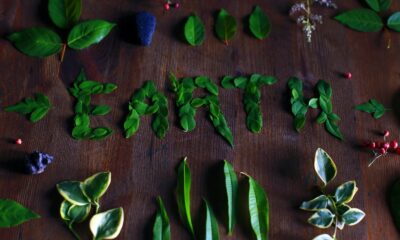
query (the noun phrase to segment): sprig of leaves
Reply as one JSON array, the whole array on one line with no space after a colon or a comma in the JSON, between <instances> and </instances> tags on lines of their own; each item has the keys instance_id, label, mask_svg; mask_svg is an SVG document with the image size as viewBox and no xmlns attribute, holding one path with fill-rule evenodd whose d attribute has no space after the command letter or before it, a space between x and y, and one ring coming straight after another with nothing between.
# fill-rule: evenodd
<instances>
[{"instance_id":1,"label":"sprig of leaves","mask_svg":"<svg viewBox=\"0 0 400 240\"><path fill-rule=\"evenodd\" d=\"M262 40L266 38L267 38L271 31L271 23L268 17L259 6L255 6L253 11L249 19L249 28L253 35L258 39Z\"/></svg>"},{"instance_id":2,"label":"sprig of leaves","mask_svg":"<svg viewBox=\"0 0 400 240\"><path fill-rule=\"evenodd\" d=\"M224 9L221 9L217 17L215 27L216 34L219 39L224 42L225 45L228 45L228 41L232 39L236 33L237 29L237 23L235 18L231 15Z\"/></svg>"},{"instance_id":3,"label":"sprig of leaves","mask_svg":"<svg viewBox=\"0 0 400 240\"><path fill-rule=\"evenodd\" d=\"M27 116L31 122L36 122L44 118L48 112L51 108L51 104L48 98L48 97L41 93L37 93L34 98L26 98L22 101L14 105L9 106L5 108L4 107L4 111L9 112L16 112Z\"/></svg>"},{"instance_id":4,"label":"sprig of leaves","mask_svg":"<svg viewBox=\"0 0 400 240\"><path fill-rule=\"evenodd\" d=\"M79 234L74 230L73 225L85 221L90 214L92 206L95 206L95 215L91 218L90 227L94 237L93 239L113 239L117 237L121 230L123 223L123 208L113 209L102 213L98 213L100 206L99 202L101 197L105 194L111 182L111 172L101 172L92 176L81 182L79 181L65 181L57 184L57 189L59 193L64 199L60 207L60 216L77 239L80 239Z\"/></svg>"},{"instance_id":5,"label":"sprig of leaves","mask_svg":"<svg viewBox=\"0 0 400 240\"><path fill-rule=\"evenodd\" d=\"M193 46L199 46L204 42L205 38L205 29L204 24L198 15L191 15L187 20L184 27L184 35L188 43Z\"/></svg>"},{"instance_id":6,"label":"sprig of leaves","mask_svg":"<svg viewBox=\"0 0 400 240\"><path fill-rule=\"evenodd\" d=\"M99 116L108 114L112 109L108 106L104 105L96 106L91 106L91 95L96 94L109 94L117 89L117 85L109 83L104 84L94 81L88 80L83 69L81 71L73 83L73 87L69 89L71 95L75 97L77 101L75 108L74 127L72 131L72 136L74 139L81 140L85 139L98 140L102 139L112 134L112 129L105 127L90 128L90 115Z\"/></svg>"},{"instance_id":7,"label":"sprig of leaves","mask_svg":"<svg viewBox=\"0 0 400 240\"><path fill-rule=\"evenodd\" d=\"M358 190L355 181L349 181L336 188L334 195L323 194L309 201L306 201L301 204L300 209L313 212L315 213L307 220L310 224L319 228L325 229L331 227L334 223L335 227L333 237L327 234L323 234L316 237L315 240L332 240L336 239L337 229L342 230L345 225L352 226L358 224L365 217L365 213L361 210L356 208L352 208L347 204L351 202ZM325 189L326 185L335 178L337 173L336 166L332 159L324 150L319 148L316 152L314 163L315 171L324 184L323 189Z\"/></svg>"},{"instance_id":8,"label":"sprig of leaves","mask_svg":"<svg viewBox=\"0 0 400 240\"><path fill-rule=\"evenodd\" d=\"M65 43L57 33L49 29L41 27L36 27L25 29L21 31L13 33L7 37L11 41L17 49L28 56L37 57L45 57L56 54L61 52L61 61L63 60L65 52L67 46L73 49L84 49L100 42L108 35L115 25L115 24L102 20L89 20L79 23L78 22L81 15L82 7L81 0L72 0L68 1L60 0L50 0L48 4L48 12L51 19L56 26L62 29L68 29L72 28Z\"/></svg>"},{"instance_id":9,"label":"sprig of leaves","mask_svg":"<svg viewBox=\"0 0 400 240\"><path fill-rule=\"evenodd\" d=\"M383 104L379 103L378 101L374 99L370 99L368 102L358 105L354 108L360 111L365 112L370 114L376 119L378 119L382 117L386 111L390 109L385 108Z\"/></svg>"},{"instance_id":10,"label":"sprig of leaves","mask_svg":"<svg viewBox=\"0 0 400 240\"><path fill-rule=\"evenodd\" d=\"M319 94L319 98L312 98L308 100L305 99L303 93L303 85L301 80L295 77L291 77L288 82L288 85L291 92L291 110L294 117L294 127L298 132L302 130L305 124L306 120L306 115L308 111L308 108L320 108L322 111L316 121L320 124L325 124L325 128L330 134L339 139L343 141L343 137L337 123L340 121L340 117L337 114L333 113L332 94L332 88L326 81L322 80L319 81L316 86Z\"/></svg>"},{"instance_id":11,"label":"sprig of leaves","mask_svg":"<svg viewBox=\"0 0 400 240\"><path fill-rule=\"evenodd\" d=\"M152 128L154 132L158 138L164 138L169 128L168 115L169 111L168 108L168 104L166 96L162 93L156 90L155 84L151 81L147 81L138 91L134 93L129 104L129 113L124 123L125 137L128 138L135 134L139 127L140 122L140 118L145 115L155 115L152 124ZM145 101L147 98L151 100L151 104L147 104Z\"/></svg>"},{"instance_id":12,"label":"sprig of leaves","mask_svg":"<svg viewBox=\"0 0 400 240\"><path fill-rule=\"evenodd\" d=\"M247 127L251 132L256 133L260 133L263 125L263 122L261 108L261 92L260 88L265 85L272 85L276 83L277 79L272 76L266 76L258 74L254 74L249 77L245 77L241 76L237 77L225 76L222 80L221 84L223 88L228 89L235 88L244 89L244 94L243 101L246 113L247 113L246 122Z\"/></svg>"},{"instance_id":13,"label":"sprig of leaves","mask_svg":"<svg viewBox=\"0 0 400 240\"><path fill-rule=\"evenodd\" d=\"M40 215L23 206L19 203L13 200L5 199L0 199L0 211L1 215L0 220L0 228L8 228L13 227L28 221L35 219L40 218Z\"/></svg>"},{"instance_id":14,"label":"sprig of leaves","mask_svg":"<svg viewBox=\"0 0 400 240\"><path fill-rule=\"evenodd\" d=\"M184 78L179 80L171 73L169 78L170 78L172 89L177 95L176 104L179 109L179 117L181 126L185 132L191 132L196 126L195 116L197 108L204 106L208 107L209 117L215 129L232 147L233 145L233 138L232 133L228 125L220 106L218 95L219 93L218 86L207 77L201 76L194 78ZM206 90L209 94L203 98L193 98L193 92L198 88Z\"/></svg>"}]
</instances>

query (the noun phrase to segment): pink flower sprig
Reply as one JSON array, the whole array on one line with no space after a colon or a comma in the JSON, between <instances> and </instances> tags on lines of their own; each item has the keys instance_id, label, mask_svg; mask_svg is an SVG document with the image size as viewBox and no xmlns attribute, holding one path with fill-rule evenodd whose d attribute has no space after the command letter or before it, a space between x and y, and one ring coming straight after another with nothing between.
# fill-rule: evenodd
<instances>
[{"instance_id":1,"label":"pink flower sprig","mask_svg":"<svg viewBox=\"0 0 400 240\"><path fill-rule=\"evenodd\" d=\"M302 0L302 1L295 3L291 8L289 12L290 16L296 19L296 21L302 28L307 40L307 42L311 42L313 32L316 30L316 26L323 23L323 19L322 15L313 13L312 10L313 5L319 5L323 7L336 9L337 7L336 3L333 2L333 0Z\"/></svg>"}]
</instances>

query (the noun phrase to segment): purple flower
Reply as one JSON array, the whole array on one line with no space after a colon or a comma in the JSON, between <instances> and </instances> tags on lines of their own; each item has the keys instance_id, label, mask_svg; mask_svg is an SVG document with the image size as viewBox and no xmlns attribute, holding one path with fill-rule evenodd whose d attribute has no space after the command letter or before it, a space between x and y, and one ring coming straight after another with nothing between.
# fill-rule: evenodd
<instances>
[{"instance_id":1,"label":"purple flower","mask_svg":"<svg viewBox=\"0 0 400 240\"><path fill-rule=\"evenodd\" d=\"M54 160L54 157L48 154L36 151L26 156L25 163L25 169L27 173L32 174L39 174L43 172L47 166L48 165Z\"/></svg>"},{"instance_id":2,"label":"purple flower","mask_svg":"<svg viewBox=\"0 0 400 240\"><path fill-rule=\"evenodd\" d=\"M322 6L329 7L327 8L332 8L336 9L337 7L336 3L333 2L333 0L314 0L314 3L316 3Z\"/></svg>"},{"instance_id":3,"label":"purple flower","mask_svg":"<svg viewBox=\"0 0 400 240\"><path fill-rule=\"evenodd\" d=\"M138 37L142 45L147 46L151 44L153 35L155 31L156 27L156 17L150 13L148 12L141 12L136 15L136 22L138 34Z\"/></svg>"}]
</instances>

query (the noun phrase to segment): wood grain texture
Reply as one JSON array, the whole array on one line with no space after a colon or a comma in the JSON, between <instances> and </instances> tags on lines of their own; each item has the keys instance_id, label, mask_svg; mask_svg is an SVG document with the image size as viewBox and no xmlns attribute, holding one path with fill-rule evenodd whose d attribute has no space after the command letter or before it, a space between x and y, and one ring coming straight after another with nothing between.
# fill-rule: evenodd
<instances>
[{"instance_id":1,"label":"wood grain texture","mask_svg":"<svg viewBox=\"0 0 400 240\"><path fill-rule=\"evenodd\" d=\"M64 62L60 63L58 56L41 59L32 58L22 55L4 38L0 38L0 97L2 106L13 104L25 97L41 91L49 96L54 106L48 116L37 124L33 124L17 114L0 112L0 197L15 199L40 214L42 218L11 229L0 229L0 239L47 240L74 239L57 215L61 200L55 188L56 183L65 180L81 180L99 171L112 171L112 184L101 202L103 210L121 206L126 210L126 220L119 239L149 239L156 210L156 196L163 196L171 219L172 239L190 239L189 233L183 228L178 216L174 195L176 180L176 167L186 155L193 174L192 195L192 213L199 231L201 197L209 198L213 207L218 209L221 201L216 175L223 158L233 163L235 170L249 173L264 187L269 197L271 208L271 225L270 240L308 240L321 233L306 223L309 213L297 210L301 202L314 196L315 175L313 171L313 156L317 147L323 147L337 163L339 173L333 185L355 179L360 190L351 206L366 210L367 216L364 221L339 233L338 239L381 240L399 239L388 209L387 200L388 188L400 174L400 162L397 156L378 161L372 168L366 168L371 155L357 147L359 142L370 139L379 139L377 132L389 129L396 138L399 128L399 118L392 111L376 122L367 114L354 111L353 106L374 97L386 105L394 107L399 97L400 34L392 33L392 50L386 50L382 33L359 33L348 29L329 18L341 11L361 6L359 1L340 1L339 10L323 10L327 17L323 26L319 26L311 44L307 44L300 29L287 15L292 0L260 0L240 1L218 0L196 1L182 0L180 9L164 13L161 0L84 0L83 19L100 18L119 23L118 28L100 44L83 51L67 51ZM206 75L219 82L220 76L254 72L278 76L278 84L262 88L262 109L264 117L264 128L261 134L252 134L246 129L241 90L221 90L220 98L221 106L235 137L235 148L231 149L215 132L203 109L197 113L197 129L190 133L183 133L178 126L173 94L168 90L167 71L173 71L180 77ZM116 133L102 141L75 141L70 137L74 102L67 89L83 66L89 78L97 81L117 83L120 88L112 94L93 97L93 104L108 104L113 110L108 116L92 118L92 126L104 125L114 129ZM286 80L293 74L305 80L305 95L311 97L314 93L313 86L320 78L332 83L334 110L342 119L340 126L346 139L343 143L336 140L315 122L316 112L310 113L304 132L300 134L293 131ZM130 139L124 139L121 127L130 95L147 80L153 80L169 99L171 128L164 140L157 139L150 129L150 118L144 118L137 134ZM30 26L52 26L46 12L47 1L37 0L26 1L2 0L0 4L0 37ZM133 27L132 15L143 9L157 15L158 25L151 47L141 47L131 42L130 38ZM55 156L55 160L42 175L28 176L15 171L13 165L27 153L35 150L47 152ZM223 7L239 20L239 31L228 47L224 45L214 36L213 25L217 10ZM246 27L247 18L255 4L260 5L271 19L273 29L270 37L263 42L250 36ZM206 40L201 47L191 47L182 40L184 19L194 12L202 18L206 27ZM224 234L221 239L253 239L243 209L233 236L229 238ZM220 210L215 210L219 219L221 234L226 233ZM353 80L342 79L340 73L352 71ZM21 146L13 145L12 140L21 137L25 143ZM85 235L89 236L87 224L78 229ZM390 9L398 9L400 5L396 0Z\"/></svg>"}]
</instances>

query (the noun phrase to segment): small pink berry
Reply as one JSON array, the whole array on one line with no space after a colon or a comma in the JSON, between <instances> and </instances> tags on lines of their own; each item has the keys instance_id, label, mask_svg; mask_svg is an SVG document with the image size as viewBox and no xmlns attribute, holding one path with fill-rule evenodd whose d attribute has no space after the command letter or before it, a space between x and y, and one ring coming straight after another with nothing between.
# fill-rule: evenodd
<instances>
[{"instance_id":1,"label":"small pink berry","mask_svg":"<svg viewBox=\"0 0 400 240\"><path fill-rule=\"evenodd\" d=\"M368 147L372 149L375 149L377 144L374 142L370 142L372 143L369 143Z\"/></svg>"},{"instance_id":2,"label":"small pink berry","mask_svg":"<svg viewBox=\"0 0 400 240\"><path fill-rule=\"evenodd\" d=\"M349 73L345 73L344 76L346 79L351 79L352 77L352 73L348 72Z\"/></svg>"},{"instance_id":3,"label":"small pink berry","mask_svg":"<svg viewBox=\"0 0 400 240\"><path fill-rule=\"evenodd\" d=\"M170 4L169 3L165 3L164 5L164 9L168 11L170 8Z\"/></svg>"},{"instance_id":4,"label":"small pink berry","mask_svg":"<svg viewBox=\"0 0 400 240\"><path fill-rule=\"evenodd\" d=\"M380 154L384 154L388 151L384 148L380 148L379 151Z\"/></svg>"},{"instance_id":5,"label":"small pink berry","mask_svg":"<svg viewBox=\"0 0 400 240\"><path fill-rule=\"evenodd\" d=\"M384 137L388 137L390 134L391 133L387 130L385 130L383 134Z\"/></svg>"},{"instance_id":6,"label":"small pink berry","mask_svg":"<svg viewBox=\"0 0 400 240\"><path fill-rule=\"evenodd\" d=\"M175 8L179 8L180 6L180 4L179 3L175 3L174 6Z\"/></svg>"},{"instance_id":7,"label":"small pink berry","mask_svg":"<svg viewBox=\"0 0 400 240\"><path fill-rule=\"evenodd\" d=\"M17 139L15 142L15 144L20 145L22 145L23 142L22 139Z\"/></svg>"},{"instance_id":8,"label":"small pink berry","mask_svg":"<svg viewBox=\"0 0 400 240\"><path fill-rule=\"evenodd\" d=\"M386 142L385 144L384 142L383 148L386 150L390 148L390 144Z\"/></svg>"},{"instance_id":9,"label":"small pink berry","mask_svg":"<svg viewBox=\"0 0 400 240\"><path fill-rule=\"evenodd\" d=\"M399 148L398 147L398 142L394 140L390 142L390 148L395 149Z\"/></svg>"}]
</instances>

